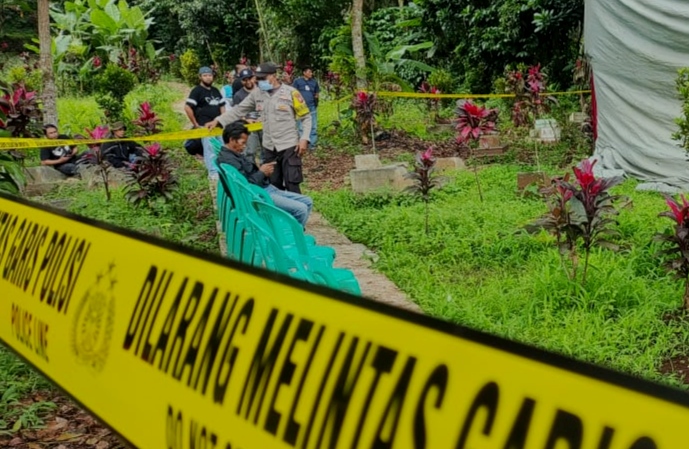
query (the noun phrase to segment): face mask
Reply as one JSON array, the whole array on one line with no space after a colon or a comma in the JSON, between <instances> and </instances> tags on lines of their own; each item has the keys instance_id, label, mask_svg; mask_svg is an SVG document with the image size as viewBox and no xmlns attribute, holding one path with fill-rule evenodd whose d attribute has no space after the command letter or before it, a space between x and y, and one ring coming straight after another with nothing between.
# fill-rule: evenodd
<instances>
[{"instance_id":1,"label":"face mask","mask_svg":"<svg viewBox=\"0 0 689 449\"><path fill-rule=\"evenodd\" d=\"M273 90L273 84L266 80L261 80L259 81L258 82L258 86L261 91L269 91Z\"/></svg>"}]
</instances>

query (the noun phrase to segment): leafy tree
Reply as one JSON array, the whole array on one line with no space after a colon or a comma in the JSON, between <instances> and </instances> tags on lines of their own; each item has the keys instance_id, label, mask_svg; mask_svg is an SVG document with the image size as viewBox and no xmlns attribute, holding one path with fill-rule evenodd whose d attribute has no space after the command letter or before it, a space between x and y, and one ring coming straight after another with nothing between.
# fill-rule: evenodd
<instances>
[{"instance_id":1,"label":"leafy tree","mask_svg":"<svg viewBox=\"0 0 689 449\"><path fill-rule=\"evenodd\" d=\"M234 66L243 55L254 61L259 60L259 25L254 0L191 0L187 1L171 0L138 0L134 2L150 14L154 21L151 29L152 37L161 43L167 52L181 54L187 49L194 49L204 63L216 62L228 66Z\"/></svg>"},{"instance_id":2,"label":"leafy tree","mask_svg":"<svg viewBox=\"0 0 689 449\"><path fill-rule=\"evenodd\" d=\"M440 60L449 62L457 73L464 73L464 86L475 91L489 91L493 80L502 75L507 65L520 62L532 65L543 62L552 82L564 87L571 82L571 74L575 57L579 49L583 20L584 0L415 0L424 10L422 23L429 36L434 36L436 55Z\"/></svg>"},{"instance_id":3,"label":"leafy tree","mask_svg":"<svg viewBox=\"0 0 689 449\"><path fill-rule=\"evenodd\" d=\"M0 40L3 44L2 50L17 51L21 51L23 43L36 35L37 4L37 0L0 0Z\"/></svg>"}]
</instances>

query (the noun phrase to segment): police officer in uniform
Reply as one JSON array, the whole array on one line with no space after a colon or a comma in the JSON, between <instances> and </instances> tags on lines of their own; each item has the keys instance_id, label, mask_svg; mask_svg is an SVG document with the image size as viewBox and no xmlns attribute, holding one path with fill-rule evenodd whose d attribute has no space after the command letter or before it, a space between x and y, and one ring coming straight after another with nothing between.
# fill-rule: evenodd
<instances>
[{"instance_id":1,"label":"police officer in uniform","mask_svg":"<svg viewBox=\"0 0 689 449\"><path fill-rule=\"evenodd\" d=\"M259 89L255 89L241 102L206 124L207 128L212 129L218 126L224 127L257 110L262 111L263 133L263 163L276 162L275 169L271 177L271 183L279 189L297 193L301 193L300 185L303 180L301 157L308 149L312 123L310 111L301 94L294 88L282 83L277 76L278 66L270 61L258 66L255 72ZM301 137L297 130L297 121L301 121Z\"/></svg>"}]
</instances>

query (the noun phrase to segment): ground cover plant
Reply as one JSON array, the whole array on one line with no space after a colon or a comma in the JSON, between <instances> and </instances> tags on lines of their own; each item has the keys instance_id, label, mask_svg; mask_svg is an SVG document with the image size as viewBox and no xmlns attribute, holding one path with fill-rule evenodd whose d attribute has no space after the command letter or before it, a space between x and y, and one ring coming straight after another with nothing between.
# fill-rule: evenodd
<instances>
[{"instance_id":1,"label":"ground cover plant","mask_svg":"<svg viewBox=\"0 0 689 449\"><path fill-rule=\"evenodd\" d=\"M523 167L512 165L484 167L481 174L485 186L483 203L476 197L473 175L464 171L440 190L431 190L429 235L425 233L425 203L407 195L374 195L358 196L346 190L318 192L314 195L321 211L353 240L366 245L378 252L377 267L403 289L430 315L646 378L676 384L675 378L659 373L663 361L686 351L689 341L689 332L682 323L662 319L666 314L674 313L681 304L683 285L666 273L655 255L661 246L653 242L653 235L668 225L656 216L667 207L659 194L634 191L635 181L630 180L613 189L613 194L625 194L633 200L635 208L622 210L618 218L619 235L610 239L627 249L618 253L595 246L591 250L586 286L570 279L561 267L558 249L553 244L554 237L544 232L532 236L519 229L547 211L541 199L515 194L515 176Z\"/></svg>"}]
</instances>

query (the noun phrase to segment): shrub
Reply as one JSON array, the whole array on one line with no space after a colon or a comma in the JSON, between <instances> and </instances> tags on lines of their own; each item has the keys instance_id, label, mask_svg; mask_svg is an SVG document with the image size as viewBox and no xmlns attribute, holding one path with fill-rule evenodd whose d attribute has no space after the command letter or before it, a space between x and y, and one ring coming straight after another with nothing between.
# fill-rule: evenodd
<instances>
[{"instance_id":1,"label":"shrub","mask_svg":"<svg viewBox=\"0 0 689 449\"><path fill-rule=\"evenodd\" d=\"M137 134L142 135L150 135L159 133L162 125L162 119L153 111L149 102L143 102L139 107L138 111L139 115L132 123L137 127Z\"/></svg>"},{"instance_id":2,"label":"shrub","mask_svg":"<svg viewBox=\"0 0 689 449\"><path fill-rule=\"evenodd\" d=\"M123 107L122 103L109 94L100 93L96 95L96 101L100 107L103 111L106 119L112 122L122 120L123 116Z\"/></svg>"},{"instance_id":3,"label":"shrub","mask_svg":"<svg viewBox=\"0 0 689 449\"><path fill-rule=\"evenodd\" d=\"M42 112L39 105L37 93L29 90L23 85L1 83L0 86L0 111L0 129L4 130L12 137L31 137L37 133L35 128L42 118Z\"/></svg>"},{"instance_id":4,"label":"shrub","mask_svg":"<svg viewBox=\"0 0 689 449\"><path fill-rule=\"evenodd\" d=\"M98 75L95 80L95 84L97 93L96 99L110 121L121 120L123 116L124 102L125 96L134 89L138 82L136 76L127 70L114 64L109 64L102 74Z\"/></svg>"},{"instance_id":5,"label":"shrub","mask_svg":"<svg viewBox=\"0 0 689 449\"><path fill-rule=\"evenodd\" d=\"M35 91L39 91L42 87L42 81L43 73L40 69L27 70L27 68L23 66L15 66L10 69L6 79L13 84L24 84L28 90Z\"/></svg>"},{"instance_id":6,"label":"shrub","mask_svg":"<svg viewBox=\"0 0 689 449\"><path fill-rule=\"evenodd\" d=\"M99 93L108 94L117 100L123 102L126 95L133 90L138 83L138 80L134 74L127 70L115 64L108 64L103 73L96 77L96 89Z\"/></svg>"},{"instance_id":7,"label":"shrub","mask_svg":"<svg viewBox=\"0 0 689 449\"><path fill-rule=\"evenodd\" d=\"M173 168L167 153L161 148L160 144L156 143L146 147L142 155L133 163L128 171L130 179L126 187L126 196L128 200L136 204L140 203L143 199L151 199L155 197L161 197L167 200L172 199L172 194L177 185L177 181L173 174Z\"/></svg>"},{"instance_id":8,"label":"shrub","mask_svg":"<svg viewBox=\"0 0 689 449\"><path fill-rule=\"evenodd\" d=\"M361 91L354 95L351 105L351 109L355 112L355 120L360 138L364 144L368 144L368 137L370 134L373 143L373 133L375 122L375 115L377 104L377 96L372 93L368 93Z\"/></svg>"},{"instance_id":9,"label":"shrub","mask_svg":"<svg viewBox=\"0 0 689 449\"><path fill-rule=\"evenodd\" d=\"M654 237L654 241L661 242L666 248L660 251L657 255L663 257L670 257L662 264L668 271L675 274L676 278L684 281L685 287L683 298L683 306L685 310L689 310L689 203L683 195L681 197L681 204L669 195L665 195L666 203L671 210L659 213L659 217L666 217L671 219L675 222L673 228L657 234Z\"/></svg>"},{"instance_id":10,"label":"shrub","mask_svg":"<svg viewBox=\"0 0 689 449\"><path fill-rule=\"evenodd\" d=\"M0 192L14 194L19 194L21 188L25 181L25 179L21 164L13 155L8 152L0 152Z\"/></svg>"},{"instance_id":11,"label":"shrub","mask_svg":"<svg viewBox=\"0 0 689 449\"><path fill-rule=\"evenodd\" d=\"M413 185L409 186L405 191L419 195L425 203L425 232L427 236L429 231L428 220L428 208L430 197L430 191L435 187L439 187L439 181L437 177L433 176L437 159L433 155L433 150L430 146L424 153L417 152L415 159L414 169L405 176L413 181Z\"/></svg>"},{"instance_id":12,"label":"shrub","mask_svg":"<svg viewBox=\"0 0 689 449\"><path fill-rule=\"evenodd\" d=\"M556 243L562 257L569 255L571 271L567 270L570 279L576 279L578 265L577 244L580 240L585 254L583 272L581 282L585 285L589 261L590 253L594 245L617 251L620 247L607 239L619 235L618 231L610 227L617 222L611 217L619 214L614 204L619 201L623 201L622 208L630 203L624 196L610 194L609 190L622 182L623 177L595 178L593 168L597 161L585 160L573 169L577 184L569 183L569 176L555 180L553 185L544 191L549 210L546 215L531 225L527 226L527 230L544 229L556 237Z\"/></svg>"},{"instance_id":13,"label":"shrub","mask_svg":"<svg viewBox=\"0 0 689 449\"><path fill-rule=\"evenodd\" d=\"M428 83L433 86L435 86L440 90L444 92L453 92L456 83L454 78L450 72L444 69L436 69L429 75L428 79Z\"/></svg>"},{"instance_id":14,"label":"shrub","mask_svg":"<svg viewBox=\"0 0 689 449\"><path fill-rule=\"evenodd\" d=\"M512 111L512 120L515 126L528 126L542 114L550 111L550 104L557 102L554 97L546 97L542 95L547 91L547 76L541 69L540 63L539 65L528 67L526 75L521 67L512 71L508 71L505 77L506 89L507 92L515 95Z\"/></svg>"},{"instance_id":15,"label":"shrub","mask_svg":"<svg viewBox=\"0 0 689 449\"><path fill-rule=\"evenodd\" d=\"M180 70L181 75L184 81L191 86L197 84L199 79L198 75L198 71L201 65L200 60L198 56L192 49L187 50L181 55L180 60L181 65Z\"/></svg>"}]
</instances>

